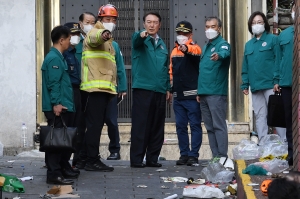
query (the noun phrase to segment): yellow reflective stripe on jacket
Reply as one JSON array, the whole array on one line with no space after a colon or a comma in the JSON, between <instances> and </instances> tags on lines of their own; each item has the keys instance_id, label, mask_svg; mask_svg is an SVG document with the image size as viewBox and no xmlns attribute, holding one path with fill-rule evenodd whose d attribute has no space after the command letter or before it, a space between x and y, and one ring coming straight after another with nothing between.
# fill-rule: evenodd
<instances>
[{"instance_id":1,"label":"yellow reflective stripe on jacket","mask_svg":"<svg viewBox=\"0 0 300 199\"><path fill-rule=\"evenodd\" d=\"M112 55L108 52L104 51L84 51L82 54L82 59L93 58L102 58L107 59L113 62L114 63L116 63L115 58L116 57Z\"/></svg>"},{"instance_id":2,"label":"yellow reflective stripe on jacket","mask_svg":"<svg viewBox=\"0 0 300 199\"><path fill-rule=\"evenodd\" d=\"M93 47L97 47L97 44L93 44L91 41L91 38L88 36L87 35L87 39L88 45L89 45Z\"/></svg>"},{"instance_id":3,"label":"yellow reflective stripe on jacket","mask_svg":"<svg viewBox=\"0 0 300 199\"><path fill-rule=\"evenodd\" d=\"M86 60L84 60L84 67L83 76L83 80L81 81L86 82L88 79L88 67L86 63Z\"/></svg>"},{"instance_id":4,"label":"yellow reflective stripe on jacket","mask_svg":"<svg viewBox=\"0 0 300 199\"><path fill-rule=\"evenodd\" d=\"M82 82L80 87L81 87L82 90L85 90L93 88L100 88L107 89L113 91L117 92L116 91L116 86L114 86L111 82L102 80L92 80L94 81Z\"/></svg>"}]
</instances>

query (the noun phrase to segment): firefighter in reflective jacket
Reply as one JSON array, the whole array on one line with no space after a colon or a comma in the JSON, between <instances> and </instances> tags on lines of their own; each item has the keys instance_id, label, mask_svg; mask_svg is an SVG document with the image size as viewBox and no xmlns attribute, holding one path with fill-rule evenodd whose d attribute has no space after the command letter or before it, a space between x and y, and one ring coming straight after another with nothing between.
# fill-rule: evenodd
<instances>
[{"instance_id":1,"label":"firefighter in reflective jacket","mask_svg":"<svg viewBox=\"0 0 300 199\"><path fill-rule=\"evenodd\" d=\"M85 162L85 166L84 169L88 171L113 171L114 168L107 166L99 160L99 144L101 133L103 127L105 115L105 111L109 101L113 97L117 94L116 89L116 76L117 74L115 56L115 51L112 44L111 32L104 27L102 23L98 21L95 25L94 28L89 31L83 43L82 64L82 82L80 86L81 90L88 92L88 98L85 106L86 128L85 141L81 154L80 152L79 162Z\"/></svg>"},{"instance_id":2,"label":"firefighter in reflective jacket","mask_svg":"<svg viewBox=\"0 0 300 199\"><path fill-rule=\"evenodd\" d=\"M186 21L181 21L176 25L177 40L174 48L171 54L170 67L170 78L173 84L172 89L174 100L173 106L176 122L176 129L180 152L180 157L176 164L179 165L186 165L190 166L198 163L199 151L202 141L201 113L200 108L200 104L196 101L200 58L201 52L201 48L192 41L192 25ZM191 149L189 143L188 129L187 127L188 123L190 123L191 133Z\"/></svg>"}]
</instances>

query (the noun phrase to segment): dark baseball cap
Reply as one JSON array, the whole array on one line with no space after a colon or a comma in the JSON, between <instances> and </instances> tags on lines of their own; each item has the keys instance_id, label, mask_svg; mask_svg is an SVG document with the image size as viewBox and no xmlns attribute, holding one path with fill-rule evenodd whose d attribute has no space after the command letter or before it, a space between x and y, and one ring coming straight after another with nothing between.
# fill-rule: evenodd
<instances>
[{"instance_id":1,"label":"dark baseball cap","mask_svg":"<svg viewBox=\"0 0 300 199\"><path fill-rule=\"evenodd\" d=\"M178 32L187 32L185 33L189 32L192 32L193 30L193 28L190 22L186 21L183 21L179 22L176 26L176 27L175 31Z\"/></svg>"},{"instance_id":2,"label":"dark baseball cap","mask_svg":"<svg viewBox=\"0 0 300 199\"><path fill-rule=\"evenodd\" d=\"M81 31L80 32L80 27L79 23L73 22L69 22L63 25L69 28L71 33L80 33Z\"/></svg>"}]
</instances>

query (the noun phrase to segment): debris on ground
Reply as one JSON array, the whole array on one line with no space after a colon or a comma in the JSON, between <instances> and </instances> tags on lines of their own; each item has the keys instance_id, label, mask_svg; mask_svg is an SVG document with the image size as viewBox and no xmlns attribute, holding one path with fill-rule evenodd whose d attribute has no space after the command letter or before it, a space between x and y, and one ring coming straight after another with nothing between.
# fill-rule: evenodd
<instances>
[{"instance_id":1,"label":"debris on ground","mask_svg":"<svg viewBox=\"0 0 300 199\"><path fill-rule=\"evenodd\" d=\"M268 171L260 166L254 165L253 164L248 166L242 171L243 174L256 175L267 175Z\"/></svg>"},{"instance_id":2,"label":"debris on ground","mask_svg":"<svg viewBox=\"0 0 300 199\"><path fill-rule=\"evenodd\" d=\"M174 194L165 198L163 199L175 199L179 196L176 194Z\"/></svg>"},{"instance_id":3,"label":"debris on ground","mask_svg":"<svg viewBox=\"0 0 300 199\"><path fill-rule=\"evenodd\" d=\"M138 188L147 188L147 186L145 185L137 185Z\"/></svg>"},{"instance_id":4,"label":"debris on ground","mask_svg":"<svg viewBox=\"0 0 300 199\"><path fill-rule=\"evenodd\" d=\"M19 178L19 180L24 181L33 180L33 176L29 176L25 177Z\"/></svg>"},{"instance_id":5,"label":"debris on ground","mask_svg":"<svg viewBox=\"0 0 300 199\"><path fill-rule=\"evenodd\" d=\"M188 180L188 178L180 177L161 177L161 179L165 182L187 182Z\"/></svg>"},{"instance_id":6,"label":"debris on ground","mask_svg":"<svg viewBox=\"0 0 300 199\"><path fill-rule=\"evenodd\" d=\"M211 187L203 185L199 185L197 188L184 188L183 192L183 196L188 197L205 198L221 198L225 197L225 195L220 189L213 187Z\"/></svg>"},{"instance_id":7,"label":"debris on ground","mask_svg":"<svg viewBox=\"0 0 300 199\"><path fill-rule=\"evenodd\" d=\"M69 198L79 198L81 197L77 194L73 194L73 189L71 185L63 185L59 186L53 186L50 190L46 191L48 192L44 195L39 196L43 199L50 199Z\"/></svg>"}]
</instances>

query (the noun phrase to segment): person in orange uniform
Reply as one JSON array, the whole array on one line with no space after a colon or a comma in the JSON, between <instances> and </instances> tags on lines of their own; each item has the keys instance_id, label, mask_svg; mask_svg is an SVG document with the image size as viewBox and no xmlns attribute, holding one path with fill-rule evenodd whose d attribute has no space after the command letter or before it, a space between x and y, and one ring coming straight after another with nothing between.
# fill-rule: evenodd
<instances>
[{"instance_id":1,"label":"person in orange uniform","mask_svg":"<svg viewBox=\"0 0 300 199\"><path fill-rule=\"evenodd\" d=\"M190 166L198 163L199 151L202 141L201 113L200 104L196 101L199 71L199 65L201 52L201 48L192 41L193 28L190 22L186 21L180 21L176 27L177 39L173 50L170 57L170 76L174 100L173 106L176 122L176 129L180 152L180 157L178 161L176 161L176 165L186 165ZM187 126L190 122L191 136L191 149L189 143L188 129Z\"/></svg>"}]
</instances>

